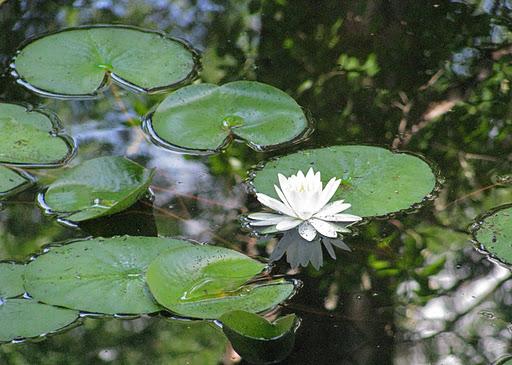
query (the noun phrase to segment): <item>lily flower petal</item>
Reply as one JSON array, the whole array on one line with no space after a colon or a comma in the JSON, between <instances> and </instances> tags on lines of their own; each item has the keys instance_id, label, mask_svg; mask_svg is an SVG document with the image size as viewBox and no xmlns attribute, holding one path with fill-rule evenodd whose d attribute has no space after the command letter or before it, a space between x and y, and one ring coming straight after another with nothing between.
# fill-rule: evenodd
<instances>
[{"instance_id":1,"label":"lily flower petal","mask_svg":"<svg viewBox=\"0 0 512 365\"><path fill-rule=\"evenodd\" d=\"M318 216L317 218L327 221L338 222L354 222L354 223L362 220L362 218L358 216L349 214L345 214L341 213L342 214L338 214L327 216Z\"/></svg>"},{"instance_id":2,"label":"lily flower petal","mask_svg":"<svg viewBox=\"0 0 512 365\"><path fill-rule=\"evenodd\" d=\"M281 221L276 225L276 229L280 231L286 231L296 227L303 222L302 220L293 218L289 218L289 219Z\"/></svg>"},{"instance_id":3,"label":"lily flower petal","mask_svg":"<svg viewBox=\"0 0 512 365\"><path fill-rule=\"evenodd\" d=\"M316 238L317 234L316 230L308 221L304 221L303 223L299 225L298 230L299 233L301 237L308 241L312 241Z\"/></svg>"},{"instance_id":4,"label":"lily flower petal","mask_svg":"<svg viewBox=\"0 0 512 365\"><path fill-rule=\"evenodd\" d=\"M318 232L324 236L332 238L336 238L338 233L337 231L337 227L330 223L319 219L318 219L313 218L309 220L309 222Z\"/></svg>"},{"instance_id":5,"label":"lily flower petal","mask_svg":"<svg viewBox=\"0 0 512 365\"><path fill-rule=\"evenodd\" d=\"M271 219L275 218L282 217L282 215L273 213L258 212L256 213L252 213L248 215L248 218L255 220L264 220Z\"/></svg>"},{"instance_id":6,"label":"lily flower petal","mask_svg":"<svg viewBox=\"0 0 512 365\"><path fill-rule=\"evenodd\" d=\"M317 212L325 206L331 199L340 185L341 181L333 177L327 184L325 188L320 195L320 197L317 203L317 207L316 212Z\"/></svg>"},{"instance_id":7,"label":"lily flower petal","mask_svg":"<svg viewBox=\"0 0 512 365\"><path fill-rule=\"evenodd\" d=\"M319 210L314 216L316 217L325 216L329 216L335 214L337 214L351 207L351 204L345 203L344 204L344 200L339 200L329 203Z\"/></svg>"},{"instance_id":8,"label":"lily flower petal","mask_svg":"<svg viewBox=\"0 0 512 365\"><path fill-rule=\"evenodd\" d=\"M257 199L264 205L272 209L287 215L295 217L295 213L288 206L281 202L271 197L261 193L257 193Z\"/></svg>"}]
</instances>

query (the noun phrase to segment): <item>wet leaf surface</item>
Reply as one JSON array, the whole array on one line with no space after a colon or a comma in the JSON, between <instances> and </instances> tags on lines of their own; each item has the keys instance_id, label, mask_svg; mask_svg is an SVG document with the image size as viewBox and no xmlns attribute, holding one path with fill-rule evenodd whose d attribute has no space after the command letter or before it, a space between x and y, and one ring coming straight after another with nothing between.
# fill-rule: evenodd
<instances>
[{"instance_id":1,"label":"wet leaf surface","mask_svg":"<svg viewBox=\"0 0 512 365\"><path fill-rule=\"evenodd\" d=\"M40 198L40 203L47 213L56 215L61 219L72 222L78 222L114 214L122 211L131 206L146 193L154 174L154 170L149 170L134 162L123 157L101 157L86 161L62 173L48 188Z\"/></svg>"},{"instance_id":2,"label":"wet leaf surface","mask_svg":"<svg viewBox=\"0 0 512 365\"><path fill-rule=\"evenodd\" d=\"M153 299L146 286L145 273L149 263L166 251L191 244L185 241L172 239L151 237L133 237L126 236L106 239L102 238L78 241L59 247L52 248L46 253L38 257L28 265L25 275L25 289L35 299L45 303L88 312L108 314L136 314L156 312L162 309Z\"/></svg>"},{"instance_id":3,"label":"wet leaf surface","mask_svg":"<svg viewBox=\"0 0 512 365\"><path fill-rule=\"evenodd\" d=\"M253 312L261 312L271 309L287 299L292 295L295 289L292 282L284 280L276 280L251 284L245 284L267 266L238 252L221 247L203 246L193 246L178 249L161 255L150 265L147 274L148 285L157 302L176 314L187 317L210 319L216 319L226 312L234 310L243 310Z\"/></svg>"}]
</instances>

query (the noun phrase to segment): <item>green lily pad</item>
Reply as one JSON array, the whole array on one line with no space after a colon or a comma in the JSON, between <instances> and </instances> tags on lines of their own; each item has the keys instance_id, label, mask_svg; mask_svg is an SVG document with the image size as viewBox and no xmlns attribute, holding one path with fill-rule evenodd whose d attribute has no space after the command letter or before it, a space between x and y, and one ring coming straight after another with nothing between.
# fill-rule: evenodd
<instances>
[{"instance_id":1,"label":"green lily pad","mask_svg":"<svg viewBox=\"0 0 512 365\"><path fill-rule=\"evenodd\" d=\"M58 215L61 220L71 222L77 222L114 214L122 211L131 206L146 193L153 177L155 170L149 170L134 162L123 157L117 157L107 156L86 161L66 171L55 181L49 187L39 198L39 203L48 213Z\"/></svg>"},{"instance_id":2,"label":"green lily pad","mask_svg":"<svg viewBox=\"0 0 512 365\"><path fill-rule=\"evenodd\" d=\"M221 247L203 246L194 246L177 249L163 254L150 264L147 273L147 281L150 289L157 302L176 314L187 317L210 319L218 319L222 314L236 309L252 312L261 312L271 309L287 299L293 294L295 287L292 282L284 280L277 280L261 283L246 284L246 282L262 271L267 266L238 252Z\"/></svg>"},{"instance_id":3,"label":"green lily pad","mask_svg":"<svg viewBox=\"0 0 512 365\"><path fill-rule=\"evenodd\" d=\"M20 171L16 171L6 167L0 165L0 199L11 195L24 189L29 187L32 183L32 177L28 174Z\"/></svg>"},{"instance_id":4,"label":"green lily pad","mask_svg":"<svg viewBox=\"0 0 512 365\"><path fill-rule=\"evenodd\" d=\"M382 216L416 207L423 202L432 197L437 185L436 177L431 166L424 160L416 156L406 153L395 153L383 148L368 146L350 145L352 146L335 146L301 151L272 160L266 163L262 169L252 172L252 186L256 192L265 194L278 199L273 185L279 186L278 173L288 176L295 174L300 170L306 173L310 167L316 171L320 171L324 186L333 176L342 180L341 184L331 201L342 199L353 206L344 212L363 217Z\"/></svg>"},{"instance_id":5,"label":"green lily pad","mask_svg":"<svg viewBox=\"0 0 512 365\"><path fill-rule=\"evenodd\" d=\"M168 96L145 121L145 129L156 143L171 149L216 152L223 148L234 138L244 140L251 147L257 150L276 146L303 136L308 130L308 121L301 108L289 95L272 86L252 81L237 81L220 86L209 84L191 85L180 89Z\"/></svg>"},{"instance_id":6,"label":"green lily pad","mask_svg":"<svg viewBox=\"0 0 512 365\"><path fill-rule=\"evenodd\" d=\"M55 307L37 302L29 299L7 299L5 300L0 300L0 342L7 342L29 338L33 338L50 334L62 329L68 326L77 320L79 315L77 311Z\"/></svg>"},{"instance_id":7,"label":"green lily pad","mask_svg":"<svg viewBox=\"0 0 512 365\"><path fill-rule=\"evenodd\" d=\"M475 240L481 244L488 252L502 261L508 264L512 264L512 206L511 204L499 207L478 219L478 223L473 228L473 233Z\"/></svg>"},{"instance_id":8,"label":"green lily pad","mask_svg":"<svg viewBox=\"0 0 512 365\"><path fill-rule=\"evenodd\" d=\"M69 325L78 319L78 312L42 304L30 299L12 299L25 293L23 282L23 276L26 266L8 262L0 262L0 342L6 342L14 340L36 337L51 333Z\"/></svg>"},{"instance_id":9,"label":"green lily pad","mask_svg":"<svg viewBox=\"0 0 512 365\"><path fill-rule=\"evenodd\" d=\"M223 325L223 331L237 353L250 363L261 364L275 363L284 360L290 353L293 349L295 341L295 332L300 322L296 316L292 314L282 317L271 323L259 315L242 311L234 311L223 314L220 319Z\"/></svg>"},{"instance_id":10,"label":"green lily pad","mask_svg":"<svg viewBox=\"0 0 512 365\"><path fill-rule=\"evenodd\" d=\"M36 110L31 111L19 105L3 103L0 103L0 128L2 132L0 136L0 163L9 165L35 167L50 167L63 165L72 157L74 150L74 144L70 137L59 133L59 123L55 117Z\"/></svg>"},{"instance_id":11,"label":"green lily pad","mask_svg":"<svg viewBox=\"0 0 512 365\"><path fill-rule=\"evenodd\" d=\"M0 262L0 298L9 298L16 297L22 295L25 291L23 285L23 280L22 276L25 269L25 265L21 265L9 262Z\"/></svg>"},{"instance_id":12,"label":"green lily pad","mask_svg":"<svg viewBox=\"0 0 512 365\"><path fill-rule=\"evenodd\" d=\"M160 311L161 307L154 301L146 286L145 273L150 262L167 251L190 244L186 241L166 238L125 236L106 239L97 239L76 241L67 245L52 248L47 252L28 264L25 274L25 289L35 299L44 303L89 312L109 314L139 314Z\"/></svg>"},{"instance_id":13,"label":"green lily pad","mask_svg":"<svg viewBox=\"0 0 512 365\"><path fill-rule=\"evenodd\" d=\"M22 46L14 60L13 66L21 84L32 90L45 96L66 98L67 97L90 97L96 95L107 83L109 76L117 84L139 92L154 92L173 87L192 79L196 73L197 54L189 46L179 40L168 37L161 33L128 26L100 25L66 29L40 37Z\"/></svg>"}]
</instances>

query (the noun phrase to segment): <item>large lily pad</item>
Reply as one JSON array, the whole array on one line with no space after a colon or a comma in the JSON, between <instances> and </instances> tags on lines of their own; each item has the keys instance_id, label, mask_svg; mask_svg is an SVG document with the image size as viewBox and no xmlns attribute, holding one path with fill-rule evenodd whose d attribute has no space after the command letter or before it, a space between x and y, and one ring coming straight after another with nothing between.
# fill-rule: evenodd
<instances>
[{"instance_id":1,"label":"large lily pad","mask_svg":"<svg viewBox=\"0 0 512 365\"><path fill-rule=\"evenodd\" d=\"M45 193L40 196L39 201L49 214L57 214L63 221L77 222L117 213L124 210L135 203L141 196L145 194L151 182L155 170L149 170L134 162L123 157L117 157L107 156L86 161L66 171L55 181L49 186Z\"/></svg>"},{"instance_id":2,"label":"large lily pad","mask_svg":"<svg viewBox=\"0 0 512 365\"><path fill-rule=\"evenodd\" d=\"M351 145L353 146L337 146L301 151L272 160L266 163L263 168L252 173L252 184L254 191L278 198L273 185L278 185L278 172L288 177L300 170L306 173L311 166L315 171L320 171L324 186L333 176L343 180L332 200L342 199L351 204L351 208L343 213L355 214L362 217L381 216L415 207L430 197L435 191L437 182L431 166L421 158L407 153L394 153L386 149L377 147Z\"/></svg>"},{"instance_id":3,"label":"large lily pad","mask_svg":"<svg viewBox=\"0 0 512 365\"><path fill-rule=\"evenodd\" d=\"M25 269L25 265L21 265L9 262L0 262L0 298L9 298L16 297L22 295L25 291L23 285L23 280L22 276Z\"/></svg>"},{"instance_id":4,"label":"large lily pad","mask_svg":"<svg viewBox=\"0 0 512 365\"><path fill-rule=\"evenodd\" d=\"M65 29L58 32L42 36L22 46L14 60L13 67L19 78L19 82L34 91L46 96L61 97L92 97L107 84L108 76L116 83L134 90L144 92L153 92L176 86L192 78L196 73L197 55L190 47L181 41L168 37L162 33L125 26L108 25L110 26L91 26Z\"/></svg>"},{"instance_id":5,"label":"large lily pad","mask_svg":"<svg viewBox=\"0 0 512 365\"><path fill-rule=\"evenodd\" d=\"M300 322L296 316L292 314L282 317L272 323L256 314L242 311L233 311L222 315L220 319L223 325L223 331L237 353L250 363L259 364L266 364L279 362L286 358L292 350L295 342L295 332Z\"/></svg>"},{"instance_id":6,"label":"large lily pad","mask_svg":"<svg viewBox=\"0 0 512 365\"><path fill-rule=\"evenodd\" d=\"M282 91L269 85L251 81L237 81L220 86L209 84L192 85L182 88L168 96L145 121L145 129L157 143L172 149L216 152L228 144L233 137L246 141L252 148L259 150L282 144L302 136L308 129L308 122L300 106L288 95Z\"/></svg>"},{"instance_id":7,"label":"large lily pad","mask_svg":"<svg viewBox=\"0 0 512 365\"><path fill-rule=\"evenodd\" d=\"M5 300L0 300L0 342L6 342L10 341L37 337L53 333L71 324L77 320L79 313L75 311L67 309L59 308L44 304L28 299L7 299Z\"/></svg>"},{"instance_id":8,"label":"large lily pad","mask_svg":"<svg viewBox=\"0 0 512 365\"><path fill-rule=\"evenodd\" d=\"M180 240L162 238L125 236L106 239L97 239L77 241L60 247L54 247L28 264L25 274L25 289L35 299L45 303L83 311L108 314L135 314L156 312L162 308L152 299L145 281L145 272L150 262L167 251L190 243Z\"/></svg>"},{"instance_id":9,"label":"large lily pad","mask_svg":"<svg viewBox=\"0 0 512 365\"><path fill-rule=\"evenodd\" d=\"M488 213L483 217L478 219L478 223L474 227L473 234L475 238L488 252L502 261L512 265L512 205L505 205L494 210Z\"/></svg>"},{"instance_id":10,"label":"large lily pad","mask_svg":"<svg viewBox=\"0 0 512 365\"><path fill-rule=\"evenodd\" d=\"M204 246L194 246L177 249L160 255L148 268L147 279L149 287L157 302L176 314L188 317L208 319L217 319L224 313L234 310L244 310L250 312L260 312L271 309L290 297L293 293L295 287L293 283L285 280L278 280L262 283L246 284L246 282L262 271L266 266L238 252L220 247Z\"/></svg>"},{"instance_id":11,"label":"large lily pad","mask_svg":"<svg viewBox=\"0 0 512 365\"><path fill-rule=\"evenodd\" d=\"M22 190L28 187L32 184L32 179L30 175L26 173L18 171L13 170L4 166L0 166L0 198L6 197Z\"/></svg>"},{"instance_id":12,"label":"large lily pad","mask_svg":"<svg viewBox=\"0 0 512 365\"><path fill-rule=\"evenodd\" d=\"M74 150L73 141L66 135L59 134L59 126L58 122L54 116L36 110L30 111L20 105L0 103L0 129L2 132L0 135L0 163L19 166L46 167L59 166L67 162L72 155Z\"/></svg>"}]
</instances>

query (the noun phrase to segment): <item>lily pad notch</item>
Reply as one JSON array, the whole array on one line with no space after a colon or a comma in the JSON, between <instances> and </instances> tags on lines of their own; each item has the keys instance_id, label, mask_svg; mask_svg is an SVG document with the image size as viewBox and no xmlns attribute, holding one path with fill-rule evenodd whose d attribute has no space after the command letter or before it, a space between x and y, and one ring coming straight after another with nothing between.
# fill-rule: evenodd
<instances>
[{"instance_id":1,"label":"lily pad notch","mask_svg":"<svg viewBox=\"0 0 512 365\"><path fill-rule=\"evenodd\" d=\"M109 85L109 80L131 91L145 93L155 93L175 88L192 81L197 75L200 65L198 52L184 40L173 38L159 31L143 29L127 25L90 25L78 27L68 28L55 32L41 35L24 42L19 48L11 63L11 73L21 85L34 92L43 96L65 99L74 98L83 99L95 97Z\"/></svg>"},{"instance_id":2,"label":"lily pad notch","mask_svg":"<svg viewBox=\"0 0 512 365\"><path fill-rule=\"evenodd\" d=\"M63 132L62 125L57 116L51 112L11 103L0 103L0 127L2 131L0 138L0 165L12 166L26 168L50 168L63 166L75 156L76 146L74 139Z\"/></svg>"},{"instance_id":3,"label":"lily pad notch","mask_svg":"<svg viewBox=\"0 0 512 365\"><path fill-rule=\"evenodd\" d=\"M478 244L478 249L497 259L508 266L512 265L512 204L506 204L497 207L476 218L475 222L470 228L474 242Z\"/></svg>"},{"instance_id":4,"label":"lily pad notch","mask_svg":"<svg viewBox=\"0 0 512 365\"><path fill-rule=\"evenodd\" d=\"M262 151L279 148L283 146L300 142L307 138L313 131L311 119L306 116L303 110L294 99L284 92L270 85L254 81L236 81L219 86L206 83L186 86L169 95L151 112L143 118L143 129L155 144L173 151L195 154L208 154L220 152L234 140L242 141L256 151Z\"/></svg>"}]
</instances>

